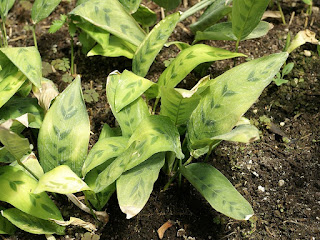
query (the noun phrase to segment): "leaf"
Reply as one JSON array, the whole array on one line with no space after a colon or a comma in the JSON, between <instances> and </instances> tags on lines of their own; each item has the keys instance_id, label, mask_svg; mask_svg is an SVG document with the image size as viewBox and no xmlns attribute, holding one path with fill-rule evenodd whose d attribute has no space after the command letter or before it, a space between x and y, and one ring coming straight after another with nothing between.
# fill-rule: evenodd
<instances>
[{"instance_id":1,"label":"leaf","mask_svg":"<svg viewBox=\"0 0 320 240\"><path fill-rule=\"evenodd\" d=\"M2 19L6 18L6 17L8 14L9 10L13 7L15 0L2 0L0 3L0 9L1 17Z\"/></svg>"},{"instance_id":2,"label":"leaf","mask_svg":"<svg viewBox=\"0 0 320 240\"><path fill-rule=\"evenodd\" d=\"M225 59L234 58L232 57L246 56L239 53L233 53L229 51L223 49L212 47L202 44L197 44L181 51L177 57L173 60L169 66L160 76L158 82L159 86L165 86L169 88L173 88L182 80L197 66L202 63Z\"/></svg>"},{"instance_id":3,"label":"leaf","mask_svg":"<svg viewBox=\"0 0 320 240\"><path fill-rule=\"evenodd\" d=\"M136 100L124 108L118 113L115 109L115 95L117 87L119 83L120 77L120 73L114 72L108 76L106 89L108 102L113 113L122 130L122 135L125 137L130 137L142 120L146 118L150 115L147 105L141 97Z\"/></svg>"},{"instance_id":4,"label":"leaf","mask_svg":"<svg viewBox=\"0 0 320 240\"><path fill-rule=\"evenodd\" d=\"M115 157L119 156L125 149L127 145L128 139L129 138L121 137L110 137L108 138L104 138L99 140L93 147L89 153L83 165L82 172L83 177L85 177L87 173L91 171L91 170L107 161L112 159Z\"/></svg>"},{"instance_id":5,"label":"leaf","mask_svg":"<svg viewBox=\"0 0 320 240\"><path fill-rule=\"evenodd\" d=\"M151 87L154 83L127 70L123 70L125 71L120 75L120 78L117 86L115 90L115 112L119 112L125 107L137 99L147 90Z\"/></svg>"},{"instance_id":6,"label":"leaf","mask_svg":"<svg viewBox=\"0 0 320 240\"><path fill-rule=\"evenodd\" d=\"M0 51L25 75L35 86L39 88L41 87L40 83L42 79L42 64L40 54L36 48L34 47L14 47L12 48L0 48Z\"/></svg>"},{"instance_id":7,"label":"leaf","mask_svg":"<svg viewBox=\"0 0 320 240\"><path fill-rule=\"evenodd\" d=\"M135 13L139 7L139 6L141 2L141 0L119 0L119 1L125 8L130 14Z\"/></svg>"},{"instance_id":8,"label":"leaf","mask_svg":"<svg viewBox=\"0 0 320 240\"><path fill-rule=\"evenodd\" d=\"M21 161L25 167L26 167L34 174L35 174L38 179L44 174L43 170L38 160L33 152L28 155L25 155L21 160ZM12 166L16 168L21 170L33 178L35 177L23 167L24 166L19 165L17 161L14 162L9 165Z\"/></svg>"},{"instance_id":9,"label":"leaf","mask_svg":"<svg viewBox=\"0 0 320 240\"><path fill-rule=\"evenodd\" d=\"M7 234L12 235L14 234L16 230L15 226L0 214L0 234ZM0 206L0 210L5 210L4 208Z\"/></svg>"},{"instance_id":10,"label":"leaf","mask_svg":"<svg viewBox=\"0 0 320 240\"><path fill-rule=\"evenodd\" d=\"M316 38L316 34L313 32L307 29L306 30L300 31L298 33L294 38L289 46L287 50L288 53L290 53L297 48L304 44L308 42L314 44L320 45L320 40L319 42Z\"/></svg>"},{"instance_id":11,"label":"leaf","mask_svg":"<svg viewBox=\"0 0 320 240\"><path fill-rule=\"evenodd\" d=\"M41 92L39 88L34 87L33 89L33 93L38 100L38 103L43 109L48 110L54 98L59 94L58 90L55 85L51 80L43 78L43 79L41 82Z\"/></svg>"},{"instance_id":12,"label":"leaf","mask_svg":"<svg viewBox=\"0 0 320 240\"><path fill-rule=\"evenodd\" d=\"M312 0L304 0L302 1L308 5L312 5Z\"/></svg>"},{"instance_id":13,"label":"leaf","mask_svg":"<svg viewBox=\"0 0 320 240\"><path fill-rule=\"evenodd\" d=\"M87 154L88 145L90 134L90 124L81 89L80 77L78 75L75 80L58 96L46 115L40 130L38 140L38 147L40 162L45 172L49 171L60 165L67 165L80 177L82 166Z\"/></svg>"},{"instance_id":14,"label":"leaf","mask_svg":"<svg viewBox=\"0 0 320 240\"><path fill-rule=\"evenodd\" d=\"M93 1L88 1L81 4L71 11L70 15L77 15L81 17L87 21L107 31L121 39L129 42L136 46L140 45L146 35L134 19L124 8L121 3L117 0L111 0L107 1L103 0L91 0Z\"/></svg>"},{"instance_id":15,"label":"leaf","mask_svg":"<svg viewBox=\"0 0 320 240\"><path fill-rule=\"evenodd\" d=\"M108 124L104 124L99 137L99 140L101 140L105 138L107 138L121 136L121 129L119 127L115 128L111 128Z\"/></svg>"},{"instance_id":16,"label":"leaf","mask_svg":"<svg viewBox=\"0 0 320 240\"><path fill-rule=\"evenodd\" d=\"M275 75L288 57L288 53L278 53L247 62L229 70L215 79L208 82L208 87L202 94L202 98L199 104L192 114L188 126L188 131L189 147L199 140L210 138L230 132L237 123L241 117L257 99L263 90L272 80ZM202 154L207 153L202 151Z\"/></svg>"},{"instance_id":17,"label":"leaf","mask_svg":"<svg viewBox=\"0 0 320 240\"><path fill-rule=\"evenodd\" d=\"M93 56L98 55L110 57L115 57L124 56L130 59L132 59L134 55L134 50L131 48L135 48L135 46L130 46L129 48L130 43L124 41L124 40L114 36L110 36L109 43L107 46L102 47L102 46L98 44L88 52L87 56Z\"/></svg>"},{"instance_id":18,"label":"leaf","mask_svg":"<svg viewBox=\"0 0 320 240\"><path fill-rule=\"evenodd\" d=\"M182 89L178 89L162 87L161 92L162 99L161 100L161 109L160 114L166 116L170 117L170 119L174 122L176 126L186 124L193 111L197 106L200 100L200 96L196 93L188 90Z\"/></svg>"},{"instance_id":19,"label":"leaf","mask_svg":"<svg viewBox=\"0 0 320 240\"><path fill-rule=\"evenodd\" d=\"M42 20L48 17L51 13L59 4L61 0L35 0L35 1L32 8L31 15L32 20L34 24L36 24Z\"/></svg>"},{"instance_id":20,"label":"leaf","mask_svg":"<svg viewBox=\"0 0 320 240\"><path fill-rule=\"evenodd\" d=\"M227 15L231 12L232 8L228 5L226 4L226 0L220 0L216 1L213 1L213 2L204 12L199 18L196 22L190 25L190 28L192 32L203 31L217 22L223 17Z\"/></svg>"},{"instance_id":21,"label":"leaf","mask_svg":"<svg viewBox=\"0 0 320 240\"><path fill-rule=\"evenodd\" d=\"M235 35L233 34L232 29L232 23L230 22L223 22L214 25L208 28L204 31L202 32L198 31L196 34L194 43L203 40L231 40L236 41L237 39ZM263 36L267 34L270 29L272 28L272 24L269 23L264 21L261 21L252 31L248 36L241 40L246 40L258 38Z\"/></svg>"},{"instance_id":22,"label":"leaf","mask_svg":"<svg viewBox=\"0 0 320 240\"><path fill-rule=\"evenodd\" d=\"M258 0L260 1L252 0L233 0L232 15L232 30L238 41L242 40L250 34L256 27L259 23L261 19L264 12L268 6L269 0Z\"/></svg>"},{"instance_id":23,"label":"leaf","mask_svg":"<svg viewBox=\"0 0 320 240\"><path fill-rule=\"evenodd\" d=\"M93 232L97 231L97 228L92 223L88 222L86 222L78 218L72 217L71 216L69 221L66 221L52 220L56 223L62 226L70 226L68 225L78 226L83 228L89 231Z\"/></svg>"},{"instance_id":24,"label":"leaf","mask_svg":"<svg viewBox=\"0 0 320 240\"><path fill-rule=\"evenodd\" d=\"M156 115L152 115L142 121L129 140L127 149L108 166L98 177L96 181L96 187L95 192L99 192L114 182L122 173L135 167L149 158L153 155L159 152L165 152L170 151L175 152L177 158L182 159L184 156L181 150L181 146L178 131L172 122L168 117Z\"/></svg>"},{"instance_id":25,"label":"leaf","mask_svg":"<svg viewBox=\"0 0 320 240\"><path fill-rule=\"evenodd\" d=\"M294 66L294 64L295 63L291 62L287 64L283 67L282 74L282 76L287 75L291 72Z\"/></svg>"},{"instance_id":26,"label":"leaf","mask_svg":"<svg viewBox=\"0 0 320 240\"><path fill-rule=\"evenodd\" d=\"M232 185L224 175L222 174L215 168L208 164L202 163L194 163L184 167L180 168L180 170L183 175L204 197L215 210L224 214L229 217L239 220L248 220L254 213L252 208L250 205Z\"/></svg>"},{"instance_id":27,"label":"leaf","mask_svg":"<svg viewBox=\"0 0 320 240\"><path fill-rule=\"evenodd\" d=\"M0 189L3 189L0 193L0 201L3 201L9 203L20 210L35 217L47 220L50 219L55 219L62 220L62 217L58 209L51 200L46 193L37 194L33 194L33 192L36 187L38 183L36 180L21 170L11 166L4 166L0 168Z\"/></svg>"},{"instance_id":28,"label":"leaf","mask_svg":"<svg viewBox=\"0 0 320 240\"><path fill-rule=\"evenodd\" d=\"M150 27L156 24L157 20L157 14L146 6L140 5L136 12L132 14L135 20L145 28Z\"/></svg>"},{"instance_id":29,"label":"leaf","mask_svg":"<svg viewBox=\"0 0 320 240\"><path fill-rule=\"evenodd\" d=\"M117 196L120 208L122 212L126 214L126 218L129 219L137 215L143 208L147 202L153 189L154 182L157 180L160 170L164 164L165 153L159 153L154 155L139 165L126 172L122 175L119 178L116 182L117 192Z\"/></svg>"},{"instance_id":30,"label":"leaf","mask_svg":"<svg viewBox=\"0 0 320 240\"><path fill-rule=\"evenodd\" d=\"M90 23L91 22L85 22L85 21L78 24L77 23L77 27L81 28L81 29L99 44L103 48L108 46L109 44L109 39L110 33L107 31Z\"/></svg>"},{"instance_id":31,"label":"leaf","mask_svg":"<svg viewBox=\"0 0 320 240\"><path fill-rule=\"evenodd\" d=\"M12 223L21 229L27 232L29 232L35 234L53 234L64 235L65 233L65 227L60 226L57 224L51 221L45 220L32 216L17 209L13 208L2 211L2 215L6 218Z\"/></svg>"},{"instance_id":32,"label":"leaf","mask_svg":"<svg viewBox=\"0 0 320 240\"><path fill-rule=\"evenodd\" d=\"M15 159L13 155L5 148L7 147L1 147L0 150L0 162L5 163L10 163L15 161Z\"/></svg>"},{"instance_id":33,"label":"leaf","mask_svg":"<svg viewBox=\"0 0 320 240\"><path fill-rule=\"evenodd\" d=\"M158 54L168 39L175 27L179 20L180 15L179 13L175 13L168 16L157 24L147 36L138 48L133 58L132 68L134 73L140 76L145 77L151 65Z\"/></svg>"},{"instance_id":34,"label":"leaf","mask_svg":"<svg viewBox=\"0 0 320 240\"><path fill-rule=\"evenodd\" d=\"M36 188L33 193L37 194L45 191L49 192L53 192L63 194L69 194L79 192L86 190L90 190L86 183L81 180L69 167L65 165L61 165L46 173L39 179L39 182Z\"/></svg>"},{"instance_id":35,"label":"leaf","mask_svg":"<svg viewBox=\"0 0 320 240\"><path fill-rule=\"evenodd\" d=\"M169 11L174 9L180 5L181 1L182 0L154 0L152 1L156 3L160 6L166 9L166 11Z\"/></svg>"},{"instance_id":36,"label":"leaf","mask_svg":"<svg viewBox=\"0 0 320 240\"><path fill-rule=\"evenodd\" d=\"M67 20L67 16L63 14L60 14L60 19L58 20L54 20L51 25L48 31L48 32L52 34L56 32L60 29L61 29L64 24L65 24Z\"/></svg>"}]
</instances>

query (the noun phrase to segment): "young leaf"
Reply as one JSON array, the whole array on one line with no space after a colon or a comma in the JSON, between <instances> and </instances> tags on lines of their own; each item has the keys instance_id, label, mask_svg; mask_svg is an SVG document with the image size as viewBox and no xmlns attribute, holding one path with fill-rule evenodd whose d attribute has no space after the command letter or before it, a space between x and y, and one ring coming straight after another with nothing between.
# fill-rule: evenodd
<instances>
[{"instance_id":1,"label":"young leaf","mask_svg":"<svg viewBox=\"0 0 320 240\"><path fill-rule=\"evenodd\" d=\"M99 139L99 140L93 147L89 153L85 161L82 169L82 173L83 177L85 177L87 173L96 167L111 159L112 159L120 155L125 149L127 145L128 139L129 138L121 137L111 137L107 138Z\"/></svg>"},{"instance_id":2,"label":"young leaf","mask_svg":"<svg viewBox=\"0 0 320 240\"><path fill-rule=\"evenodd\" d=\"M0 214L0 234L7 234L12 235L14 234L16 230L15 226ZM0 206L0 211L5 210L4 208Z\"/></svg>"},{"instance_id":3,"label":"young leaf","mask_svg":"<svg viewBox=\"0 0 320 240\"><path fill-rule=\"evenodd\" d=\"M232 30L238 41L242 40L249 35L252 31L259 23L265 10L268 6L269 0L258 0L260 1L252 0L233 0L232 15Z\"/></svg>"},{"instance_id":4,"label":"young leaf","mask_svg":"<svg viewBox=\"0 0 320 240\"><path fill-rule=\"evenodd\" d=\"M51 13L59 4L61 0L35 0L35 1L32 8L31 15L32 20L34 24L36 24L45 18L47 18Z\"/></svg>"},{"instance_id":5,"label":"young leaf","mask_svg":"<svg viewBox=\"0 0 320 240\"><path fill-rule=\"evenodd\" d=\"M65 231L65 227L59 225L51 221L41 219L25 213L17 209L13 208L5 210L1 214L13 224L23 230L34 234L54 234L63 235L65 234L64 229Z\"/></svg>"},{"instance_id":6,"label":"young leaf","mask_svg":"<svg viewBox=\"0 0 320 240\"><path fill-rule=\"evenodd\" d=\"M45 191L49 192L53 192L63 194L69 194L78 192L86 190L90 190L86 183L81 180L69 167L65 165L61 165L46 173L39 179L39 182L36 188L33 193L37 194Z\"/></svg>"},{"instance_id":7,"label":"young leaf","mask_svg":"<svg viewBox=\"0 0 320 240\"><path fill-rule=\"evenodd\" d=\"M61 13L60 18L59 20L54 20L48 31L50 33L54 33L58 31L58 30L62 28L62 26L66 23L67 19L67 16L63 14L62 15Z\"/></svg>"},{"instance_id":8,"label":"young leaf","mask_svg":"<svg viewBox=\"0 0 320 240\"><path fill-rule=\"evenodd\" d=\"M182 159L184 156L181 150L181 146L179 138L179 134L177 129L168 117L156 115L152 115L142 121L129 140L127 149L108 166L98 177L96 181L96 187L95 192L99 192L114 182L122 173L135 167L153 155L159 152L164 152L171 151L176 153L177 158Z\"/></svg>"},{"instance_id":9,"label":"young leaf","mask_svg":"<svg viewBox=\"0 0 320 240\"><path fill-rule=\"evenodd\" d=\"M38 149L40 158L40 162L45 172L49 171L60 165L68 165L79 177L81 173L81 169L87 153L90 131L90 124L86 108L81 91L80 77L78 76L57 98L47 113L40 129L38 140Z\"/></svg>"},{"instance_id":10,"label":"young leaf","mask_svg":"<svg viewBox=\"0 0 320 240\"><path fill-rule=\"evenodd\" d=\"M136 12L141 2L141 0L119 0L120 3L124 6L127 11L131 14Z\"/></svg>"},{"instance_id":11,"label":"young leaf","mask_svg":"<svg viewBox=\"0 0 320 240\"><path fill-rule=\"evenodd\" d=\"M179 13L175 13L168 16L157 24L147 36L138 48L134 56L132 65L133 65L132 69L134 73L140 76L145 77L150 67L157 55L160 51L168 39L175 27L179 20L180 15Z\"/></svg>"},{"instance_id":12,"label":"young leaf","mask_svg":"<svg viewBox=\"0 0 320 240\"><path fill-rule=\"evenodd\" d=\"M119 112L125 107L137 99L147 90L154 84L153 82L142 77L138 76L131 72L127 70L125 70L120 76L120 78L117 86L115 92L115 109L118 113Z\"/></svg>"},{"instance_id":13,"label":"young leaf","mask_svg":"<svg viewBox=\"0 0 320 240\"><path fill-rule=\"evenodd\" d=\"M120 78L120 74L114 72L108 76L106 89L108 101L111 109L116 119L120 126L122 131L122 135L125 137L130 137L142 120L146 118L150 115L147 105L144 100L140 97L136 100L124 108L118 113L115 109L115 95L117 87L119 83Z\"/></svg>"},{"instance_id":14,"label":"young leaf","mask_svg":"<svg viewBox=\"0 0 320 240\"><path fill-rule=\"evenodd\" d=\"M126 172L116 181L117 195L118 200L121 211L126 214L128 220L138 214L143 208L148 200L153 189L154 182L157 180L160 170L164 164L165 153L162 152L154 155L139 165Z\"/></svg>"},{"instance_id":15,"label":"young leaf","mask_svg":"<svg viewBox=\"0 0 320 240\"><path fill-rule=\"evenodd\" d=\"M174 122L176 126L186 124L190 117L192 112L197 106L200 100L200 96L196 93L188 90L182 89L178 89L162 87L161 90L162 99L161 100L161 109L160 114L166 116L170 117L170 119Z\"/></svg>"},{"instance_id":16,"label":"young leaf","mask_svg":"<svg viewBox=\"0 0 320 240\"><path fill-rule=\"evenodd\" d=\"M146 6L140 5L136 12L132 14L132 15L136 21L144 27L146 28L149 27L153 26L157 21L157 14Z\"/></svg>"},{"instance_id":17,"label":"young leaf","mask_svg":"<svg viewBox=\"0 0 320 240\"><path fill-rule=\"evenodd\" d=\"M188 165L187 167L181 167L180 170L182 174L204 197L214 209L232 218L239 220L248 220L254 213L252 208L250 205L231 184L226 177L213 167L211 165L203 163L196 163Z\"/></svg>"},{"instance_id":18,"label":"young leaf","mask_svg":"<svg viewBox=\"0 0 320 240\"><path fill-rule=\"evenodd\" d=\"M233 58L233 57L246 56L239 53L233 53L229 51L223 49L212 47L202 44L198 44L181 51L177 57L173 60L169 66L160 76L158 82L159 86L165 86L169 88L173 88L182 80L197 66L201 63L214 61L219 60Z\"/></svg>"},{"instance_id":19,"label":"young leaf","mask_svg":"<svg viewBox=\"0 0 320 240\"><path fill-rule=\"evenodd\" d=\"M139 46L143 40L146 34L140 27L134 19L124 8L121 3L117 0L111 0L107 1L103 0L91 0L83 3L76 7L70 14L77 15L81 17L87 21L101 28L122 39L131 43L136 46Z\"/></svg>"},{"instance_id":20,"label":"young leaf","mask_svg":"<svg viewBox=\"0 0 320 240\"><path fill-rule=\"evenodd\" d=\"M5 19L10 9L13 7L15 0L4 0L0 2L0 10L1 18L4 19Z\"/></svg>"},{"instance_id":21,"label":"young leaf","mask_svg":"<svg viewBox=\"0 0 320 240\"><path fill-rule=\"evenodd\" d=\"M192 146L196 141L214 137L220 135L230 132L242 116L257 99L263 90L272 80L275 75L288 57L288 53L279 53L256 59L240 65L226 72L207 84L208 88L202 93L203 96L199 104L192 114L188 124L188 132L189 146ZM235 103L237 107L235 109Z\"/></svg>"},{"instance_id":22,"label":"young leaf","mask_svg":"<svg viewBox=\"0 0 320 240\"><path fill-rule=\"evenodd\" d=\"M3 201L9 203L20 210L35 217L47 220L50 219L55 219L62 220L62 216L58 209L51 200L46 193L37 194L33 194L33 192L36 187L38 183L36 180L21 170L11 166L4 166L0 168L0 189L3 189L0 193L0 201Z\"/></svg>"},{"instance_id":23,"label":"young leaf","mask_svg":"<svg viewBox=\"0 0 320 240\"><path fill-rule=\"evenodd\" d=\"M0 48L0 51L25 75L35 86L39 88L41 87L40 83L42 78L42 64L40 54L36 48L34 47L15 47L13 48Z\"/></svg>"}]
</instances>

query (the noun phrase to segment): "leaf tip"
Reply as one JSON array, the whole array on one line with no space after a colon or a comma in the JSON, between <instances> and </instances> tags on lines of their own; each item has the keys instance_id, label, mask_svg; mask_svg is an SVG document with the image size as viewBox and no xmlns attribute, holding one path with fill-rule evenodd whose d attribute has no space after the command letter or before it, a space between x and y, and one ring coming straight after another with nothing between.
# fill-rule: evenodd
<instances>
[{"instance_id":1,"label":"leaf tip","mask_svg":"<svg viewBox=\"0 0 320 240\"><path fill-rule=\"evenodd\" d=\"M138 208L134 206L120 206L121 211L126 214L126 218L129 219L130 219L138 214L142 209L143 208Z\"/></svg>"}]
</instances>

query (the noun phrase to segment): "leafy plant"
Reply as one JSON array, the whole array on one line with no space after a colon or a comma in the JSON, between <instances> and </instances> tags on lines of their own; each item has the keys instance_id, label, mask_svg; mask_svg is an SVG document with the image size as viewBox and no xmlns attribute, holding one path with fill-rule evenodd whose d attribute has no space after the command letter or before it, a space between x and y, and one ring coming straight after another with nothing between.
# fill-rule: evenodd
<instances>
[{"instance_id":1,"label":"leafy plant","mask_svg":"<svg viewBox=\"0 0 320 240\"><path fill-rule=\"evenodd\" d=\"M7 37L6 28L5 23L6 25L6 20L9 10L13 7L15 0L2 0L0 3L0 15L2 23L1 25L2 39L2 43L1 48L3 44L3 46L6 47L8 46Z\"/></svg>"},{"instance_id":2,"label":"leafy plant","mask_svg":"<svg viewBox=\"0 0 320 240\"><path fill-rule=\"evenodd\" d=\"M291 62L291 63L286 64L282 70L277 73L275 78L274 81L277 86L279 86L283 84L288 82L288 80L285 80L284 77L289 74L292 70L294 66L294 63Z\"/></svg>"}]
</instances>

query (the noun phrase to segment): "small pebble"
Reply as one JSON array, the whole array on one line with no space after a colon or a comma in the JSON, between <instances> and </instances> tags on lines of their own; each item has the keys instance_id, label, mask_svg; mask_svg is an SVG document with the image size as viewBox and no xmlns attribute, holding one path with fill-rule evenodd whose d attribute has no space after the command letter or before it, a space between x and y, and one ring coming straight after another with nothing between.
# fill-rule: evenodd
<instances>
[{"instance_id":1,"label":"small pebble","mask_svg":"<svg viewBox=\"0 0 320 240\"><path fill-rule=\"evenodd\" d=\"M257 177L259 177L259 174L257 172L253 171L252 174Z\"/></svg>"},{"instance_id":2,"label":"small pebble","mask_svg":"<svg viewBox=\"0 0 320 240\"><path fill-rule=\"evenodd\" d=\"M280 126L284 126L285 124L285 122L280 122Z\"/></svg>"},{"instance_id":3,"label":"small pebble","mask_svg":"<svg viewBox=\"0 0 320 240\"><path fill-rule=\"evenodd\" d=\"M177 237L182 237L186 236L186 231L183 229L179 229L177 232Z\"/></svg>"},{"instance_id":4,"label":"small pebble","mask_svg":"<svg viewBox=\"0 0 320 240\"><path fill-rule=\"evenodd\" d=\"M311 55L311 51L307 50L304 50L304 54L306 57L310 57Z\"/></svg>"},{"instance_id":5,"label":"small pebble","mask_svg":"<svg viewBox=\"0 0 320 240\"><path fill-rule=\"evenodd\" d=\"M259 185L258 188L259 191L264 192L265 192L265 188Z\"/></svg>"},{"instance_id":6,"label":"small pebble","mask_svg":"<svg viewBox=\"0 0 320 240\"><path fill-rule=\"evenodd\" d=\"M280 179L278 183L279 187L282 187L285 183L285 181L281 179L281 181Z\"/></svg>"}]
</instances>

